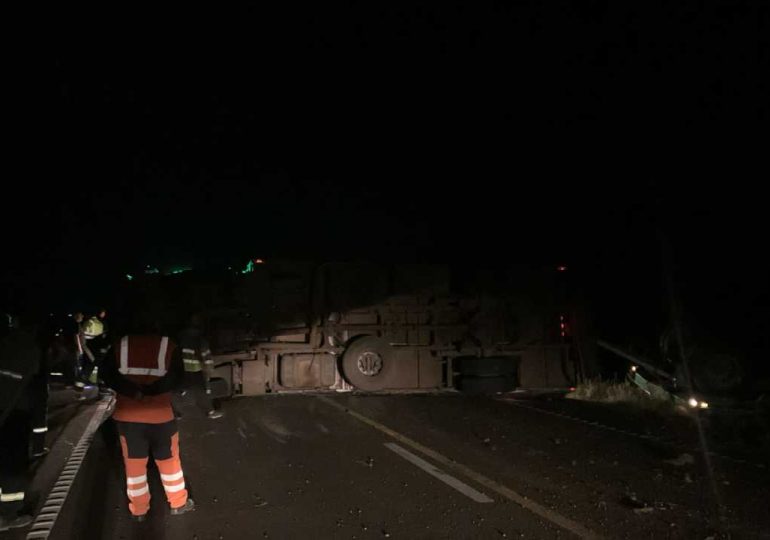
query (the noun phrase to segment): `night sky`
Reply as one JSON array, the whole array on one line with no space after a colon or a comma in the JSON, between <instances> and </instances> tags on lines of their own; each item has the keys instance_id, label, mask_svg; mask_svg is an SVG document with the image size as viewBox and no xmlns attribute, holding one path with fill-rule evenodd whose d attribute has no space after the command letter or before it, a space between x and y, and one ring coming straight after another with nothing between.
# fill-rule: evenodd
<instances>
[{"instance_id":1,"label":"night sky","mask_svg":"<svg viewBox=\"0 0 770 540\"><path fill-rule=\"evenodd\" d=\"M99 295L109 281L140 265L195 261L217 264L254 256L314 259L374 259L424 261L513 261L549 264L560 260L594 269L606 282L644 283L659 263L658 228L671 242L680 273L708 286L715 275L737 284L751 303L766 302L765 201L768 87L760 75L768 66L766 11L758 2L644 2L640 8L597 1L498 2L483 7L443 1L438 8L416 3L406 10L372 8L363 3L297 9L294 13L239 12L203 25L158 25L146 35L138 31L115 47L96 39L75 47L66 39L49 47L36 71L44 76L30 107L34 145L26 148L20 181L5 181L6 261L3 271L4 290L20 298L51 293L58 304L71 306Z\"/></svg>"}]
</instances>

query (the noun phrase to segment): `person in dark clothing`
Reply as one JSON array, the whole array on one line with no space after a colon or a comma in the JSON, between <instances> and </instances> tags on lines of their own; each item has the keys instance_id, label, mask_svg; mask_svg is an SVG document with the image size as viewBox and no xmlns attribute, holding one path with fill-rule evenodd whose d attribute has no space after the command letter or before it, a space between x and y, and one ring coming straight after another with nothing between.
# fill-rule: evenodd
<instances>
[{"instance_id":1,"label":"person in dark clothing","mask_svg":"<svg viewBox=\"0 0 770 540\"><path fill-rule=\"evenodd\" d=\"M216 419L222 417L219 400L212 398L211 380L213 376L214 364L208 342L203 332L201 318L195 314L191 319L189 325L179 335L179 344L182 349L185 373L185 381L183 395L189 394L195 402L197 407L211 419Z\"/></svg>"},{"instance_id":2,"label":"person in dark clothing","mask_svg":"<svg viewBox=\"0 0 770 540\"><path fill-rule=\"evenodd\" d=\"M32 420L32 413L37 397L33 389L32 381L39 373L41 365L41 351L33 335L20 328L16 319L10 315L4 313L0 325L0 457L0 531L23 527L31 523L31 516L22 512L29 482L28 474L29 464L29 448Z\"/></svg>"},{"instance_id":3,"label":"person in dark clothing","mask_svg":"<svg viewBox=\"0 0 770 540\"><path fill-rule=\"evenodd\" d=\"M31 424L32 422L31 447L32 457L36 459L45 456L49 451L45 444L48 428L49 373L46 356L44 353L41 357L41 366L37 373L30 382L29 392L31 393Z\"/></svg>"},{"instance_id":4,"label":"person in dark clothing","mask_svg":"<svg viewBox=\"0 0 770 540\"><path fill-rule=\"evenodd\" d=\"M112 345L112 338L109 333L109 327L106 319L107 313L106 309L101 309L95 316L91 318L97 320L101 326L101 332L96 335L86 336L86 346L94 360L93 367L89 376L89 382L99 385L100 394L104 395L110 392L99 372L104 360L111 351Z\"/></svg>"},{"instance_id":5,"label":"person in dark clothing","mask_svg":"<svg viewBox=\"0 0 770 540\"><path fill-rule=\"evenodd\" d=\"M88 380L93 364L93 360L90 356L90 351L86 343L86 338L83 327L85 322L85 315L81 312L77 312L74 316L70 331L71 331L77 350L77 360L75 382L77 388L82 389L88 385Z\"/></svg>"}]
</instances>

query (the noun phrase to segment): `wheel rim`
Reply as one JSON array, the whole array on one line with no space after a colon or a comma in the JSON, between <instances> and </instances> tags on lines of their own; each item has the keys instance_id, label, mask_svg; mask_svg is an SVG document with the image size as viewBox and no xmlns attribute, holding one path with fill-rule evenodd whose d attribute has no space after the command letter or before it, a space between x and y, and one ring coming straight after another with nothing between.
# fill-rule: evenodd
<instances>
[{"instance_id":1,"label":"wheel rim","mask_svg":"<svg viewBox=\"0 0 770 540\"><path fill-rule=\"evenodd\" d=\"M359 371L364 375L370 377L376 376L378 374L382 371L383 363L382 358L378 353L371 351L365 351L357 358L357 366Z\"/></svg>"}]
</instances>

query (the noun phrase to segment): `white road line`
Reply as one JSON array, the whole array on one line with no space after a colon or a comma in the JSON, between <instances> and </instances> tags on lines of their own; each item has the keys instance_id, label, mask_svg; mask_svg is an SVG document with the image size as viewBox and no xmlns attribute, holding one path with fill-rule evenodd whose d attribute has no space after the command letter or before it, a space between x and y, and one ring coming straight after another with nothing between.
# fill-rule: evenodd
<instances>
[{"instance_id":1,"label":"white road line","mask_svg":"<svg viewBox=\"0 0 770 540\"><path fill-rule=\"evenodd\" d=\"M477 483L493 491L546 520L584 539L598 539L602 537L581 524L554 511L475 471L395 431L380 423L350 409L332 399L325 396L318 396L318 399L327 404L352 416L362 422L374 428L408 446L447 468L461 474Z\"/></svg>"},{"instance_id":2,"label":"white road line","mask_svg":"<svg viewBox=\"0 0 770 540\"><path fill-rule=\"evenodd\" d=\"M385 446L405 459L431 475L475 501L479 503L490 503L495 502L491 498L452 476L438 469L428 462L398 445L394 443L385 443Z\"/></svg>"}]
</instances>

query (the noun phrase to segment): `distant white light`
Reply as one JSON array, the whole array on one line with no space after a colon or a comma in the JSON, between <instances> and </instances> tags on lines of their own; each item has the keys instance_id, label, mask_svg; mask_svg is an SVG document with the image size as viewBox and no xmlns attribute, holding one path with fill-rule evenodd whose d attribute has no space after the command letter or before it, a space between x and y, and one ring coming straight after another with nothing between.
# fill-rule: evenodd
<instances>
[{"instance_id":1,"label":"distant white light","mask_svg":"<svg viewBox=\"0 0 770 540\"><path fill-rule=\"evenodd\" d=\"M688 405L689 403L690 407L697 408L699 404L699 403L695 398L690 398L688 401Z\"/></svg>"},{"instance_id":2,"label":"distant white light","mask_svg":"<svg viewBox=\"0 0 770 540\"><path fill-rule=\"evenodd\" d=\"M706 402L700 402L700 408L703 409L707 409L709 406L710 405Z\"/></svg>"},{"instance_id":3,"label":"distant white light","mask_svg":"<svg viewBox=\"0 0 770 540\"><path fill-rule=\"evenodd\" d=\"M636 367L638 366L632 365L630 369L631 369L632 372L637 372L638 368Z\"/></svg>"}]
</instances>

